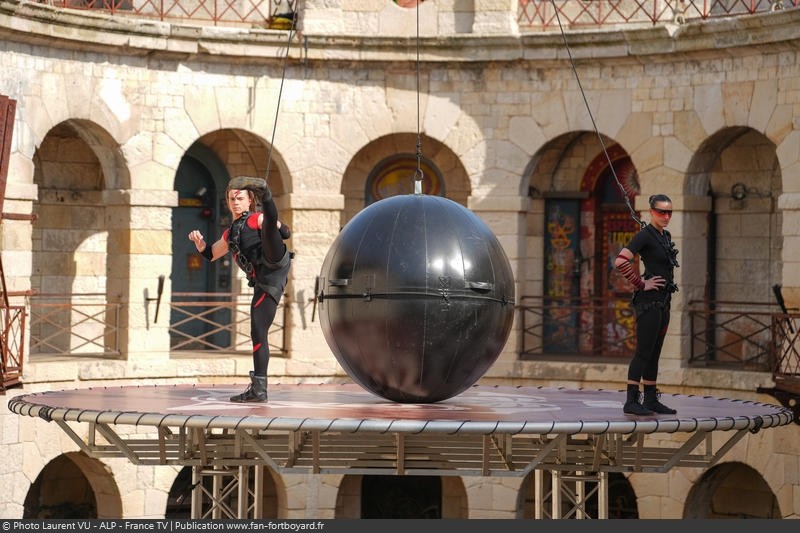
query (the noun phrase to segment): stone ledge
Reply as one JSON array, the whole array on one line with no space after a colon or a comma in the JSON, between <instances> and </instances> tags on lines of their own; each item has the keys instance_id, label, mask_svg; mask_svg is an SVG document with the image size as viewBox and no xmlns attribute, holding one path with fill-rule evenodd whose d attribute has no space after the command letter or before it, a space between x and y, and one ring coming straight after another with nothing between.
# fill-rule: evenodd
<instances>
[{"instance_id":1,"label":"stone ledge","mask_svg":"<svg viewBox=\"0 0 800 533\"><path fill-rule=\"evenodd\" d=\"M105 54L123 54L189 58L196 56L231 61L239 58L251 62L274 62L286 54L287 31L246 27L208 26L55 8L44 4L0 0L0 37L29 45L57 42L57 47L101 51ZM295 60L358 61L411 61L417 51L422 62L460 61L465 62L531 60L564 61L567 57L562 37L558 32L514 34L458 34L416 38L407 36L344 35L318 32L312 27L303 27L303 43L289 48L289 57ZM632 26L593 30L571 31L569 35L570 52L576 59L609 58L644 58L651 62L659 55L668 55L673 62L675 54L757 45L798 47L796 28L800 22L800 9L788 9L778 12L693 22L680 26L669 24L653 27ZM310 19L319 14L307 7L306 14Z\"/></svg>"}]
</instances>

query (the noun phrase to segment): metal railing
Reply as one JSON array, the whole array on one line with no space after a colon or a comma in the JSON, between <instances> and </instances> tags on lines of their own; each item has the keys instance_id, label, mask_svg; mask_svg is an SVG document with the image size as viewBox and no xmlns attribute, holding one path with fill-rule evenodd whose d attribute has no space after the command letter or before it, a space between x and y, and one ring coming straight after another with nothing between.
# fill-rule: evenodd
<instances>
[{"instance_id":1,"label":"metal railing","mask_svg":"<svg viewBox=\"0 0 800 533\"><path fill-rule=\"evenodd\" d=\"M176 20L188 20L216 25L244 25L254 27L268 28L275 15L272 5L272 0L35 0L56 7L101 12L111 15L132 16L140 18L157 19L161 21Z\"/></svg>"},{"instance_id":2,"label":"metal railing","mask_svg":"<svg viewBox=\"0 0 800 533\"><path fill-rule=\"evenodd\" d=\"M689 303L690 339L689 365L742 370L771 371L777 382L787 387L800 387L800 313L776 311L773 305L748 302L695 301ZM629 298L589 299L585 301L523 296L518 306L521 336L520 360L537 360L565 356L629 359L635 349L635 319ZM107 302L102 294L52 296L36 295L30 298L30 354L120 356L119 337L120 303ZM169 331L172 352L196 351L226 353L250 353L250 294L185 292L171 294ZM4 327L1 339L4 371L21 371L25 322L24 306L0 308ZM268 335L270 354L285 355L288 294L284 296Z\"/></svg>"},{"instance_id":3,"label":"metal railing","mask_svg":"<svg viewBox=\"0 0 800 533\"><path fill-rule=\"evenodd\" d=\"M30 351L31 355L116 357L121 355L119 328L122 303L106 301L106 294L98 293L56 295L38 294L30 297ZM171 295L169 324L170 346L171 352L189 352L252 353L250 338L250 294L177 292ZM286 353L285 296L280 305L268 336L271 355L281 355Z\"/></svg>"},{"instance_id":4,"label":"metal railing","mask_svg":"<svg viewBox=\"0 0 800 533\"><path fill-rule=\"evenodd\" d=\"M786 339L786 331L778 326L786 320L797 320L776 309L776 305L763 303L720 301L691 301L689 307L691 349L689 364L695 366L728 367L759 371L772 371L781 355L780 350Z\"/></svg>"},{"instance_id":5,"label":"metal railing","mask_svg":"<svg viewBox=\"0 0 800 533\"><path fill-rule=\"evenodd\" d=\"M777 310L777 305L748 302L692 301L687 308L690 324L690 349L687 363L692 366L773 372L777 382L800 385L800 313ZM518 307L521 330L520 359L538 360L562 356L618 358L630 358L635 350L634 316L628 298L576 300L523 296Z\"/></svg>"},{"instance_id":6,"label":"metal railing","mask_svg":"<svg viewBox=\"0 0 800 533\"><path fill-rule=\"evenodd\" d=\"M775 338L780 341L775 348L777 354L772 371L775 379L776 389L794 393L800 396L800 327L800 313L791 313L774 317L773 326L775 333ZM797 413L796 422L800 423L800 404L795 396L793 406Z\"/></svg>"},{"instance_id":7,"label":"metal railing","mask_svg":"<svg viewBox=\"0 0 800 533\"><path fill-rule=\"evenodd\" d=\"M618 25L680 23L695 20L749 15L799 7L800 0L558 0L554 2L550 0L519 0L517 19L520 29L537 30L550 30L562 26L566 29L583 29Z\"/></svg>"},{"instance_id":8,"label":"metal railing","mask_svg":"<svg viewBox=\"0 0 800 533\"><path fill-rule=\"evenodd\" d=\"M610 358L629 358L635 349L635 319L629 297L619 298L567 299L524 296L519 299L518 310L522 337L521 342L520 358L525 360L542 359L548 356L586 356Z\"/></svg>"},{"instance_id":9,"label":"metal railing","mask_svg":"<svg viewBox=\"0 0 800 533\"><path fill-rule=\"evenodd\" d=\"M555 0L519 0L517 11L517 22L521 30L546 31L559 30L559 24L566 28L580 29L621 25L644 24L653 25L703 19L748 15L799 7L800 0ZM35 0L60 8L99 11L114 15L132 16L162 20L187 20L209 23L216 25L234 24L268 28L276 15L272 0ZM294 11L295 3L290 2L290 9Z\"/></svg>"},{"instance_id":10,"label":"metal railing","mask_svg":"<svg viewBox=\"0 0 800 533\"><path fill-rule=\"evenodd\" d=\"M36 294L30 298L30 355L120 356L119 327L121 304L107 301L104 293L84 293L80 294Z\"/></svg>"},{"instance_id":11,"label":"metal railing","mask_svg":"<svg viewBox=\"0 0 800 533\"><path fill-rule=\"evenodd\" d=\"M252 353L252 344L250 338L251 294L179 292L173 292L170 305L170 334L172 351L194 351L198 350L233 353ZM284 355L286 351L286 331L285 323L288 295L285 294L278 306L275 318L268 332L268 342L271 355Z\"/></svg>"},{"instance_id":12,"label":"metal railing","mask_svg":"<svg viewBox=\"0 0 800 533\"><path fill-rule=\"evenodd\" d=\"M0 318L2 330L0 334L0 393L4 393L6 389L20 385L23 368L24 352L24 338L26 315L24 306L14 306L2 304L0 308Z\"/></svg>"}]
</instances>

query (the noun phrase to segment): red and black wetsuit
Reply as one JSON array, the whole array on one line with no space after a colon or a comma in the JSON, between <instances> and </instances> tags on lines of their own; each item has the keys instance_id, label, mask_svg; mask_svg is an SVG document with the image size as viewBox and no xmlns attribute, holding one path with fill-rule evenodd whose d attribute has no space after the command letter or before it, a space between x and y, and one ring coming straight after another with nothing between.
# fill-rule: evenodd
<instances>
[{"instance_id":1,"label":"red and black wetsuit","mask_svg":"<svg viewBox=\"0 0 800 533\"><path fill-rule=\"evenodd\" d=\"M237 265L247 276L249 285L255 289L251 303L251 337L253 349L254 376L266 376L269 358L268 331L275 317L278 304L286 286L291 262L291 254L285 244L277 227L277 210L274 203L270 200L263 205L262 231L258 226L259 213L245 213L239 218L224 232L223 237L228 243Z\"/></svg>"}]
</instances>

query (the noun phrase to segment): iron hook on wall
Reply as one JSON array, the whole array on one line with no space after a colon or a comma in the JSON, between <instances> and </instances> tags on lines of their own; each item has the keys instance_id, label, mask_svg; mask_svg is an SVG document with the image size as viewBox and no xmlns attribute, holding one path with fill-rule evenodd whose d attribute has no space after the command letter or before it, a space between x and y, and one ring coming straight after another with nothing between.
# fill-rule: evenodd
<instances>
[{"instance_id":1,"label":"iron hook on wall","mask_svg":"<svg viewBox=\"0 0 800 533\"><path fill-rule=\"evenodd\" d=\"M144 289L145 310L147 313L148 306L151 301L156 301L156 306L153 324L157 323L161 299L162 297L165 279L165 275L161 274L158 278L157 296L153 298L154 297L149 297L147 288Z\"/></svg>"}]
</instances>

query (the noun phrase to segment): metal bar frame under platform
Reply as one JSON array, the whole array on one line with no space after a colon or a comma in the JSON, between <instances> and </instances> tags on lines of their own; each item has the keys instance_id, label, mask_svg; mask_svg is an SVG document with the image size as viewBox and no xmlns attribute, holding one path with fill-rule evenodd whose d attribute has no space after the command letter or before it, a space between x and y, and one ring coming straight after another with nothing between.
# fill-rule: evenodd
<instances>
[{"instance_id":1,"label":"metal bar frame under platform","mask_svg":"<svg viewBox=\"0 0 800 533\"><path fill-rule=\"evenodd\" d=\"M263 518L264 480L264 465L244 466L236 467L202 467L196 466L192 468L191 509L191 519L232 519ZM211 483L205 483L206 479L211 479ZM235 493L236 499L231 498Z\"/></svg>"},{"instance_id":2,"label":"metal bar frame under platform","mask_svg":"<svg viewBox=\"0 0 800 533\"><path fill-rule=\"evenodd\" d=\"M583 471L664 473L675 467L706 468L713 465L751 430L743 429L721 432L697 430L677 447L667 447L664 439L648 446L644 433L622 434L463 434L349 433L314 430L267 430L176 427L154 427L152 435L121 433L111 424L90 422L85 440L65 420L54 420L86 454L96 458L125 458L137 465L223 466L228 467L265 465L282 474L445 475L470 476L523 477L535 469L565 472Z\"/></svg>"},{"instance_id":3,"label":"metal bar frame under platform","mask_svg":"<svg viewBox=\"0 0 800 533\"><path fill-rule=\"evenodd\" d=\"M243 466L234 467L221 467L205 468L198 466L192 466L191 519L243 519L264 518L264 465ZM608 472L570 472L552 471L549 486L545 484L545 470L535 469L534 474L535 492L534 519L560 519L567 518L584 519L589 518L608 519ZM592 516L587 505L594 494L598 497L596 515ZM232 501L230 497L235 491L236 499ZM550 507L546 505L549 499Z\"/></svg>"},{"instance_id":4,"label":"metal bar frame under platform","mask_svg":"<svg viewBox=\"0 0 800 533\"><path fill-rule=\"evenodd\" d=\"M433 434L328 432L320 430L268 430L158 426L153 428L152 434L121 432L113 424L88 422L88 435L83 439L67 420L55 420L59 427L88 455L97 459L124 458L136 465L168 465L191 466L193 471L192 518L260 518L262 511L264 465L281 474L336 474L525 477L534 470L539 485L543 472L551 472L551 493L536 490L535 513L537 518L547 517L545 503L549 496L552 506L548 516L552 518L587 518L586 502L595 492L598 497L598 519L608 516L608 473L641 472L664 473L675 467L707 468L713 465L751 430L743 429L721 432L697 430L676 447L668 447L668 441L656 439L650 444L645 433L561 434ZM234 490L237 494L235 510L226 503ZM212 478L212 491L204 489L206 477ZM255 475L256 483L249 485L249 475Z\"/></svg>"}]
</instances>

